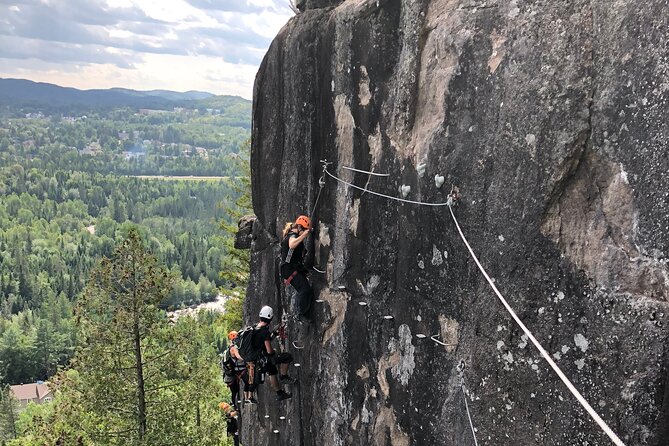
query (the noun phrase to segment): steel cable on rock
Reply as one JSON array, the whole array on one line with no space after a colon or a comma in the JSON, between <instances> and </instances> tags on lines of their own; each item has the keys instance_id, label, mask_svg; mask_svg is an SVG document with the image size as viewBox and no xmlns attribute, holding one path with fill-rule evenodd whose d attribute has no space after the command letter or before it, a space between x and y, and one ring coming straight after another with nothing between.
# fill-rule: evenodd
<instances>
[{"instance_id":1,"label":"steel cable on rock","mask_svg":"<svg viewBox=\"0 0 669 446\"><path fill-rule=\"evenodd\" d=\"M500 301L516 323L530 340L541 355L545 359L567 388L607 436L618 446L626 446L585 399L552 359L548 353L541 345L530 331L520 319L499 291L490 277L482 266L465 237L459 225L452 208L452 200L442 203L430 203L404 199L376 192L357 186L334 175L327 170L327 165L324 165L323 170L326 174L341 183L353 188L384 198L410 204L435 207L448 206L451 215L461 238L468 250L471 256Z\"/></svg>"},{"instance_id":2,"label":"steel cable on rock","mask_svg":"<svg viewBox=\"0 0 669 446\"><path fill-rule=\"evenodd\" d=\"M466 389L464 383L464 381L461 382L461 387L465 404L466 411L468 418L471 430L474 440L475 446L478 446L478 444L475 430L469 409L467 400L467 396Z\"/></svg>"},{"instance_id":3,"label":"steel cable on rock","mask_svg":"<svg viewBox=\"0 0 669 446\"><path fill-rule=\"evenodd\" d=\"M551 358L547 351L541 345L517 315L499 291L492 280L482 266L465 237L458 223L451 206L449 206L450 212L460 236L478 267L497 296L516 323L523 331L561 380L592 418L614 443L618 446L626 446L618 437L595 411Z\"/></svg>"},{"instance_id":4,"label":"steel cable on rock","mask_svg":"<svg viewBox=\"0 0 669 446\"><path fill-rule=\"evenodd\" d=\"M393 200L405 203L412 204L435 207L448 206L449 204L448 202L440 203L431 203L415 201L392 196L369 190L353 184L335 176L326 169L323 169L325 173L337 181L342 183L348 186L374 195Z\"/></svg>"}]
</instances>

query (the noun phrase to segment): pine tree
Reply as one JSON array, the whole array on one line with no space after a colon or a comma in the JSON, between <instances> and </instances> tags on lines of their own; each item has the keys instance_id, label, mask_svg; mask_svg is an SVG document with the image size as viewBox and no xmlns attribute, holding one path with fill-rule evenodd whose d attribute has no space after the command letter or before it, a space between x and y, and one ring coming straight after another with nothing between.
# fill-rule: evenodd
<instances>
[{"instance_id":1,"label":"pine tree","mask_svg":"<svg viewBox=\"0 0 669 446\"><path fill-rule=\"evenodd\" d=\"M193 444L214 446L219 444L212 410L216 407L212 399L220 393L213 348L204 341L196 326L179 323L173 327L158 306L169 295L174 278L145 248L137 232L131 231L116 249L112 258L104 261L92 275L79 303L77 312L83 341L71 365L78 373L66 380L61 390L64 399L73 409L65 418L78 419L77 426L94 444L115 445L141 444L146 446L168 444L175 446Z\"/></svg>"},{"instance_id":2,"label":"pine tree","mask_svg":"<svg viewBox=\"0 0 669 446\"><path fill-rule=\"evenodd\" d=\"M17 438L17 431L16 424L18 416L18 402L16 401L11 393L9 386L5 386L4 388L0 388L0 439L4 440Z\"/></svg>"},{"instance_id":3,"label":"pine tree","mask_svg":"<svg viewBox=\"0 0 669 446\"><path fill-rule=\"evenodd\" d=\"M99 416L104 428L99 435L143 441L147 433L147 391L152 385L152 355L156 355L152 339L165 323L157 305L168 295L172 282L166 270L144 248L136 231L131 231L116 250L112 259L103 261L99 269L95 271L83 294L78 313L81 317L82 333L84 337L83 347L76 356L74 364L81 374L82 385L88 387L90 398L83 402L90 404L89 410Z\"/></svg>"}]
</instances>

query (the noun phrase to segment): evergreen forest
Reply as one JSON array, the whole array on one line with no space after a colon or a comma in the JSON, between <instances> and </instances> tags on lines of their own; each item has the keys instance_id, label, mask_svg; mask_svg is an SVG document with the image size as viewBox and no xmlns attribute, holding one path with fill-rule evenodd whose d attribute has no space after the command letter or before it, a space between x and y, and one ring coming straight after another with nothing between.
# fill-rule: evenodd
<instances>
[{"instance_id":1,"label":"evergreen forest","mask_svg":"<svg viewBox=\"0 0 669 446\"><path fill-rule=\"evenodd\" d=\"M227 396L218 371L217 355L225 346L225 332L241 324L241 307L248 270L248 254L232 247L238 217L250 212L248 156L250 129L250 104L246 100L214 97L206 99L215 109L144 110L127 108L98 109L72 116L8 107L0 111L0 385L0 440L3 445L97 444L168 444L181 444L226 445L216 404ZM55 392L55 402L21 408L12 400L8 385L48 381ZM226 315L200 312L198 317L171 318L170 311L213 301L225 301ZM138 405L138 372L145 372L143 404ZM130 338L122 334L135 330L138 336ZM140 278L121 287L128 277ZM137 352L145 356L138 362L134 359ZM182 418L169 422L176 413Z\"/></svg>"}]
</instances>

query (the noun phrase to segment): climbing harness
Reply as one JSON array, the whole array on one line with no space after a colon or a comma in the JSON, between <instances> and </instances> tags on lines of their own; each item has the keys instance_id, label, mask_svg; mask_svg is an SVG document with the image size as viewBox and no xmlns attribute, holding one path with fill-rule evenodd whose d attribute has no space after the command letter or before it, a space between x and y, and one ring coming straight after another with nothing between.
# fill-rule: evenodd
<instances>
[{"instance_id":1,"label":"climbing harness","mask_svg":"<svg viewBox=\"0 0 669 446\"><path fill-rule=\"evenodd\" d=\"M298 271L296 269L288 278L284 280L284 285L289 285L292 281L294 277L298 274Z\"/></svg>"},{"instance_id":2,"label":"climbing harness","mask_svg":"<svg viewBox=\"0 0 669 446\"><path fill-rule=\"evenodd\" d=\"M540 353L567 388L609 438L618 446L626 446L596 412L569 380L516 314L497 288L482 266L465 237L460 227L453 211L453 207L457 202L459 198L459 190L453 186L446 202L440 203L435 203L415 201L388 195L366 189L339 178L330 172L327 167L329 163L322 161L323 165L323 172L335 180L347 186L384 198L404 203L426 206L437 207L448 206L450 213L461 238L479 269L507 311ZM423 334L417 334L416 336L421 339L427 336Z\"/></svg>"}]
</instances>

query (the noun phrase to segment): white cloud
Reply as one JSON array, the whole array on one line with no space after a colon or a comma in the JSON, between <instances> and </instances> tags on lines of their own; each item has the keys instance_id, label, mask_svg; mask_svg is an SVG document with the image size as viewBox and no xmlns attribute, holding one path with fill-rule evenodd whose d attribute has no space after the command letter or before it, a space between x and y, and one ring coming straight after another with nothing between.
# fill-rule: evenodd
<instances>
[{"instance_id":1,"label":"white cloud","mask_svg":"<svg viewBox=\"0 0 669 446\"><path fill-rule=\"evenodd\" d=\"M292 14L282 0L164 0L156 3L140 0L68 0L38 4L29 2L20 3L23 7L0 5L0 24L0 42L13 43L0 48L0 77L19 77L81 88L123 87L140 89L203 90L219 94L238 94L250 99L256 70L272 39Z\"/></svg>"}]
</instances>

